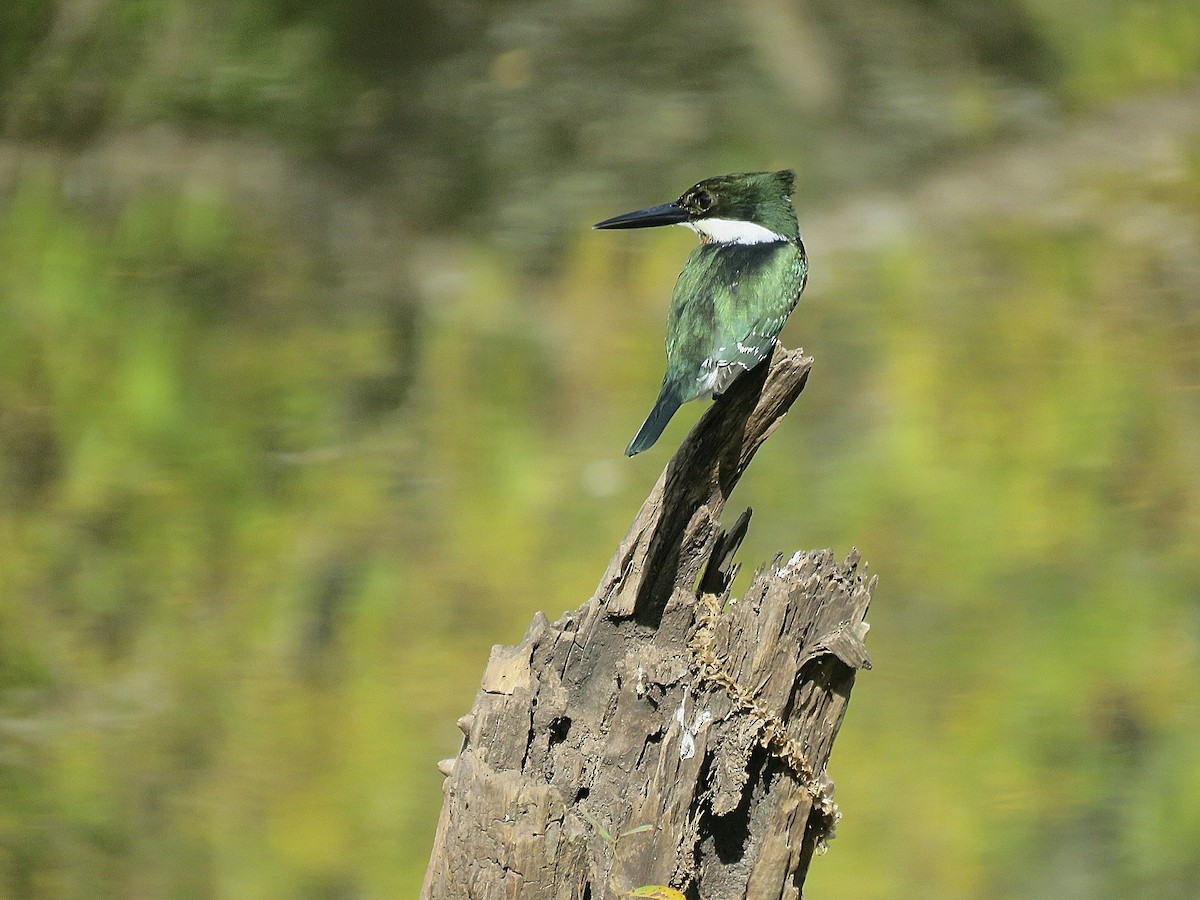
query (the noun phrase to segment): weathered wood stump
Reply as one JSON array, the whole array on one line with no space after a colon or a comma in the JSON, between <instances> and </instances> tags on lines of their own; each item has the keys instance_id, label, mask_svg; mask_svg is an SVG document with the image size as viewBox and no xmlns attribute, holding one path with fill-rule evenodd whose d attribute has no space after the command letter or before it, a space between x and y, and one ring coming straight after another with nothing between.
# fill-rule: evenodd
<instances>
[{"instance_id":1,"label":"weathered wood stump","mask_svg":"<svg viewBox=\"0 0 1200 900\"><path fill-rule=\"evenodd\" d=\"M769 362L742 377L705 413L658 480L590 600L552 624L539 612L518 646L494 648L472 711L459 722L466 736L458 759L446 762L445 800L422 895L430 900L517 898L568 900L614 898L642 885L667 885L702 900L799 898L811 856L823 845L838 817L825 767L858 669L868 667L864 619L873 587L855 553L839 564L829 551L800 552L761 567L741 600L730 600L734 556L749 524L749 509L725 532L718 523L727 498L757 450L803 389L812 363L801 351L777 350Z\"/></svg>"}]
</instances>

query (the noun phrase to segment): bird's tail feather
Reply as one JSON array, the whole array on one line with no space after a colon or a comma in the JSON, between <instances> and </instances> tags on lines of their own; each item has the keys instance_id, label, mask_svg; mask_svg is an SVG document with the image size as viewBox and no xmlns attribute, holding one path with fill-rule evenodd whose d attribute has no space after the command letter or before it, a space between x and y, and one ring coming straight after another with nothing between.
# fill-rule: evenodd
<instances>
[{"instance_id":1,"label":"bird's tail feather","mask_svg":"<svg viewBox=\"0 0 1200 900\"><path fill-rule=\"evenodd\" d=\"M655 443L682 402L677 387L671 384L664 384L656 403L639 430L625 451L626 455L630 457L647 449Z\"/></svg>"}]
</instances>

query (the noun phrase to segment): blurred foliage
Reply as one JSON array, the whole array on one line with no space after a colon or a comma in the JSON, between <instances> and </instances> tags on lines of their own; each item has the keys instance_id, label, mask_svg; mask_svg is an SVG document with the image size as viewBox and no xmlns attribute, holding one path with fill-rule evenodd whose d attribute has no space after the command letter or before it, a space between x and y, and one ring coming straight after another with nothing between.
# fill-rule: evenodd
<instances>
[{"instance_id":1,"label":"blurred foliage","mask_svg":"<svg viewBox=\"0 0 1200 900\"><path fill-rule=\"evenodd\" d=\"M989 147L1043 133L1142 92L1195 85L1200 69L1200 11L1191 3L776 2L373 3L20 0L0 8L0 895L27 898L120 896L411 897L419 885L441 797L435 759L452 755L491 643L516 641L536 608L554 615L585 600L667 454L701 410L687 406L654 452L628 462L619 455L658 387L665 297L690 242L684 234L588 235L587 223L668 196L714 171L796 164L802 224L813 204L906 184ZM837 250L810 233L815 279L783 339L811 349L818 363L801 403L756 459L735 502L758 507L743 558L753 563L785 548L858 545L882 578L872 615L875 670L863 677L833 761L845 822L808 881L813 897L1193 897L1200 874L1200 153L1194 134L1137 177L1095 166L1061 206L914 228L866 249Z\"/></svg>"}]
</instances>

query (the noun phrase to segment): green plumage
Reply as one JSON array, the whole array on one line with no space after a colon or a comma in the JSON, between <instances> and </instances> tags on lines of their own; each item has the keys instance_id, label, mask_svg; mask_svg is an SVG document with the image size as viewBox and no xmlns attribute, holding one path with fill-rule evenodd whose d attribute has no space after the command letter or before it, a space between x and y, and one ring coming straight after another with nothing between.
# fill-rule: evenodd
<instances>
[{"instance_id":1,"label":"green plumage","mask_svg":"<svg viewBox=\"0 0 1200 900\"><path fill-rule=\"evenodd\" d=\"M653 445L680 404L704 396L719 396L740 373L754 367L769 354L781 329L799 299L807 278L807 260L790 200L793 177L791 171L724 176L700 182L675 202L604 221L596 227L612 228L681 223L698 232L703 243L691 253L677 281L667 319L666 348L667 366L657 402L625 453L631 456Z\"/></svg>"},{"instance_id":2,"label":"green plumage","mask_svg":"<svg viewBox=\"0 0 1200 900\"><path fill-rule=\"evenodd\" d=\"M749 245L707 243L693 250L676 284L667 321L667 366L664 383L678 384L682 402L724 391L740 371L752 368L768 354L786 320L797 303L806 278L807 262L801 245L788 241Z\"/></svg>"}]
</instances>

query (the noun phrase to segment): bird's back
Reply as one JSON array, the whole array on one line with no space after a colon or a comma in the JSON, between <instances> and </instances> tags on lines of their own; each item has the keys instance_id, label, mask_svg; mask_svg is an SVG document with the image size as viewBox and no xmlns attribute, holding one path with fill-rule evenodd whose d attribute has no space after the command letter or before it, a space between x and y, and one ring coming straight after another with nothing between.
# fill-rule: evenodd
<instances>
[{"instance_id":1,"label":"bird's back","mask_svg":"<svg viewBox=\"0 0 1200 900\"><path fill-rule=\"evenodd\" d=\"M807 275L807 260L801 242L783 241L748 245L705 243L693 250L675 286L667 324L667 381L676 384L681 402L723 392L739 373L751 368L767 356L803 289Z\"/></svg>"}]
</instances>

